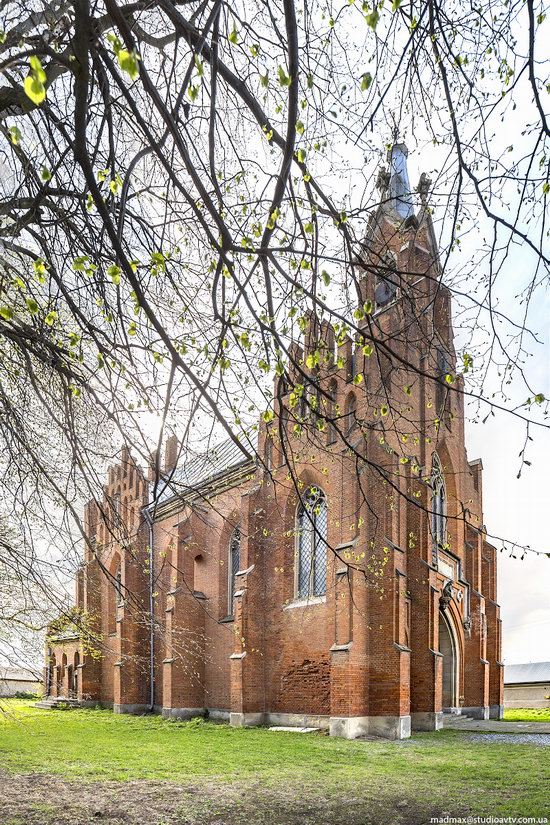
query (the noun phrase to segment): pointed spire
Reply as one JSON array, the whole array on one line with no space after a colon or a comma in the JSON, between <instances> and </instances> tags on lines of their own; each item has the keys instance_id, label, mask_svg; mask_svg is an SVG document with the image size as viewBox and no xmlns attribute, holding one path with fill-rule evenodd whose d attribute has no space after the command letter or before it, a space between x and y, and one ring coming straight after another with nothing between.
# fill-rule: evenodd
<instances>
[{"instance_id":1,"label":"pointed spire","mask_svg":"<svg viewBox=\"0 0 550 825\"><path fill-rule=\"evenodd\" d=\"M388 162L390 166L389 175L389 187L388 196L390 205L404 221L409 218L414 214L414 210L408 174L407 163L408 149L404 143L395 143L388 152Z\"/></svg>"}]
</instances>

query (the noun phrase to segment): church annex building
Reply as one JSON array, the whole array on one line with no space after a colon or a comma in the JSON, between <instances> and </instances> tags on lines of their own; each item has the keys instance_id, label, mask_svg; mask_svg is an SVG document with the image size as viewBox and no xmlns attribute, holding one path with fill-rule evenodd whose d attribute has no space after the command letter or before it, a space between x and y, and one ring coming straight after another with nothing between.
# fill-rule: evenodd
<instances>
[{"instance_id":1,"label":"church annex building","mask_svg":"<svg viewBox=\"0 0 550 825\"><path fill-rule=\"evenodd\" d=\"M406 147L397 144L390 152L390 171L380 174L381 204L366 229L358 305L372 307L358 323L375 343L374 352L311 315L301 346L294 345L293 362L303 366L276 380L273 421L261 420L253 460L230 439L203 455L179 461L176 438L167 439L160 494L151 506L152 474L146 477L125 447L109 471L103 499L86 505L86 554L76 580L76 604L82 618L80 630L53 630L47 641L46 692L127 713L157 712L176 719L204 715L242 726L266 724L317 727L347 738L370 734L394 738L409 737L411 729L438 730L447 711L479 718L501 718L503 709L503 673L495 548L485 539L481 460L469 461L465 449L462 377L453 375L456 365L449 292L441 282L438 250L426 198L426 180L419 188L421 202L415 212L406 167ZM305 367L310 352L322 352L312 370ZM309 426L313 418L323 418L323 427Z\"/></svg>"}]
</instances>

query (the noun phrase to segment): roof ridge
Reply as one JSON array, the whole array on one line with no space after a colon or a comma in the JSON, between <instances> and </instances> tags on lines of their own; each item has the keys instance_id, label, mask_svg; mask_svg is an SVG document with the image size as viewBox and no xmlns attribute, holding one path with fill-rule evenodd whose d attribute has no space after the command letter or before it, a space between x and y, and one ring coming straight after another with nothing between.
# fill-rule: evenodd
<instances>
[{"instance_id":1,"label":"roof ridge","mask_svg":"<svg viewBox=\"0 0 550 825\"><path fill-rule=\"evenodd\" d=\"M167 478L157 485L156 505L163 503L180 494L192 491L203 485L208 481L212 481L250 461L233 438L229 437L205 450L190 457L170 471ZM251 433L244 433L245 438L256 453L258 438L258 430Z\"/></svg>"}]
</instances>

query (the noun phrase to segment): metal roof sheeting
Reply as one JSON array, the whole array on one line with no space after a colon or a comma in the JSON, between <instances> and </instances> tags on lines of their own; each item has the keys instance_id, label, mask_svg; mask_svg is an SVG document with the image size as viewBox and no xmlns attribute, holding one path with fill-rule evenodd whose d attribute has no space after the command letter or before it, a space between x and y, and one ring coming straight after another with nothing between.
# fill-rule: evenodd
<instances>
[{"instance_id":1,"label":"metal roof sheeting","mask_svg":"<svg viewBox=\"0 0 550 825\"><path fill-rule=\"evenodd\" d=\"M236 469L250 463L249 459L245 456L239 446L229 438L213 448L186 460L182 466L176 468L167 480L160 480L157 485L156 498L156 505L163 503L176 496L184 496L194 491ZM257 434L254 434L243 440L243 446L250 452L255 454L257 447ZM151 484L151 499L154 493L154 484Z\"/></svg>"},{"instance_id":2,"label":"metal roof sheeting","mask_svg":"<svg viewBox=\"0 0 550 825\"><path fill-rule=\"evenodd\" d=\"M526 663L505 665L504 672L504 684L514 684L535 683L550 682L550 662L536 662L534 663Z\"/></svg>"}]
</instances>

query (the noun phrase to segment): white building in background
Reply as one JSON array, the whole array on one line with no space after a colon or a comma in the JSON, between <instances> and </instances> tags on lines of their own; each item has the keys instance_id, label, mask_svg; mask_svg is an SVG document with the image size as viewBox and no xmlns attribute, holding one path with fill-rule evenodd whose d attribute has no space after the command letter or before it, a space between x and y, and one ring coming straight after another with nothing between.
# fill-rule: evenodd
<instances>
[{"instance_id":1,"label":"white building in background","mask_svg":"<svg viewBox=\"0 0 550 825\"><path fill-rule=\"evenodd\" d=\"M17 694L25 693L30 694L41 694L43 691L43 682L31 671L26 669L5 667L0 669L0 698L4 698L13 697Z\"/></svg>"},{"instance_id":2,"label":"white building in background","mask_svg":"<svg viewBox=\"0 0 550 825\"><path fill-rule=\"evenodd\" d=\"M533 663L526 663L505 665L504 674L504 703L506 708L550 708L550 662L537 662Z\"/></svg>"}]
</instances>

